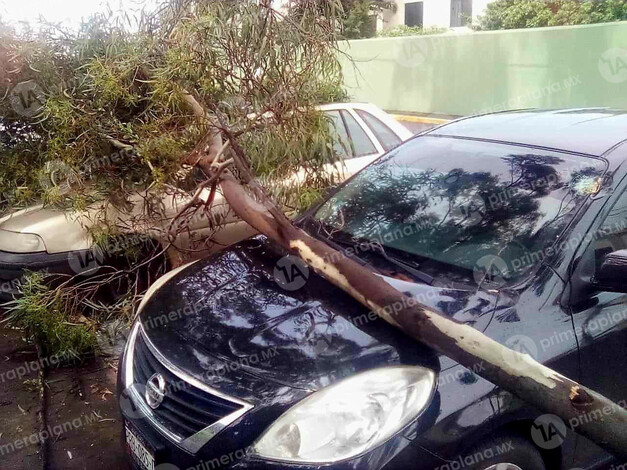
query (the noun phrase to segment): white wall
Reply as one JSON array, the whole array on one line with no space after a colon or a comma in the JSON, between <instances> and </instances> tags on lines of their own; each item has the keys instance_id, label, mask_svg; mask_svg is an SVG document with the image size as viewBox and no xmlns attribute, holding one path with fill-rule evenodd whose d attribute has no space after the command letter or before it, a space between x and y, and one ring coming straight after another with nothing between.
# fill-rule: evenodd
<instances>
[{"instance_id":1,"label":"white wall","mask_svg":"<svg viewBox=\"0 0 627 470\"><path fill-rule=\"evenodd\" d=\"M423 17L424 27L433 27L450 28L450 16L451 0L423 0ZM405 3L411 3L417 0L395 0L397 4L396 12L385 12L383 16L383 27L387 29L404 24L405 12ZM476 20L477 16L483 14L487 5L493 0L473 0L473 4L472 8L473 14L473 20Z\"/></svg>"},{"instance_id":2,"label":"white wall","mask_svg":"<svg viewBox=\"0 0 627 470\"><path fill-rule=\"evenodd\" d=\"M450 16L451 0L424 0L423 13L423 26L428 27L436 26L439 27L450 27ZM409 1L405 1L405 3L409 3Z\"/></svg>"}]
</instances>

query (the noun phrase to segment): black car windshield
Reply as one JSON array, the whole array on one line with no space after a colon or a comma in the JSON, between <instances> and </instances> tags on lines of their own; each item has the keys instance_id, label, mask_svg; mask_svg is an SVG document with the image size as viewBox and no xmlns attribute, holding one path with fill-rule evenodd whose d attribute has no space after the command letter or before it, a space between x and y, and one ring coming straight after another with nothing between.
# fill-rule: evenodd
<instances>
[{"instance_id":1,"label":"black car windshield","mask_svg":"<svg viewBox=\"0 0 627 470\"><path fill-rule=\"evenodd\" d=\"M513 281L522 277L552 253L554 244L586 197L598 191L605 167L601 160L518 146L453 138L423 136L406 143L360 173L330 199L313 216L331 237L372 242L393 253L411 259L413 265L441 274L443 270L468 273L464 278L483 283L490 273L506 281Z\"/></svg>"}]
</instances>

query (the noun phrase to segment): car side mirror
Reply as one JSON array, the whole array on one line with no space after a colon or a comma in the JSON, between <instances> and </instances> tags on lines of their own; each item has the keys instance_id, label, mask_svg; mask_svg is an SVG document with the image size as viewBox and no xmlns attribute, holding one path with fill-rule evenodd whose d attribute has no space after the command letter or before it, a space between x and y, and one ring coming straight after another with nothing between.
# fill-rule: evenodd
<instances>
[{"instance_id":1,"label":"car side mirror","mask_svg":"<svg viewBox=\"0 0 627 470\"><path fill-rule=\"evenodd\" d=\"M597 273L594 278L594 285L601 290L623 293L627 293L627 250L619 250L606 255Z\"/></svg>"}]
</instances>

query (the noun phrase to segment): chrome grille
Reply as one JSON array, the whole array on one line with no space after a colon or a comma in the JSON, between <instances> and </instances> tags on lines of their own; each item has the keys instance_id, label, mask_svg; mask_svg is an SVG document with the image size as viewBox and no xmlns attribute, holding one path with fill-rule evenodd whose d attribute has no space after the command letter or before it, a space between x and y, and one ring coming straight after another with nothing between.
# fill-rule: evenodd
<instances>
[{"instance_id":1,"label":"chrome grille","mask_svg":"<svg viewBox=\"0 0 627 470\"><path fill-rule=\"evenodd\" d=\"M146 383L153 374L158 373L164 377L166 384L165 396L158 408L149 410L152 420L158 424L160 428L167 430L167 435L174 438L191 451L197 450L226 426L253 407L237 399L229 400L223 393L209 393L210 387L198 388L202 385L196 381L198 386L191 384L189 380L184 379L185 374L176 371L156 350L145 336L143 331L140 327L134 339L132 367L134 384L137 390L145 390ZM142 400L144 408L148 409L143 393L137 393L136 398Z\"/></svg>"}]
</instances>

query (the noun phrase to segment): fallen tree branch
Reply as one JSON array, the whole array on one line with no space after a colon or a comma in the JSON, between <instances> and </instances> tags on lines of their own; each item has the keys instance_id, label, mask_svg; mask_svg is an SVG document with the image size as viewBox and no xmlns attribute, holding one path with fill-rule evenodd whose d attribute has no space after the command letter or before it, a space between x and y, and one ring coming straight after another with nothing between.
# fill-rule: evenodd
<instances>
[{"instance_id":1,"label":"fallen tree branch","mask_svg":"<svg viewBox=\"0 0 627 470\"><path fill-rule=\"evenodd\" d=\"M210 207L214 201L219 179L224 171L234 163L233 159L229 159L221 163L221 159L230 146L229 141L226 141L214 155L207 152L200 154L196 163L206 174L210 176L208 180L200 184L197 188L193 197L172 219L168 225L166 232L171 244L179 233L178 229L174 229L176 225L190 209L196 209L202 206ZM211 187L209 196L206 200L202 200L201 196L207 187Z\"/></svg>"}]
</instances>

